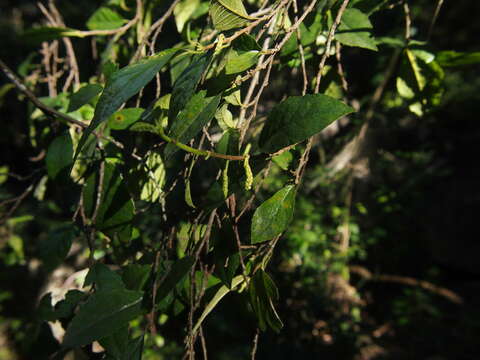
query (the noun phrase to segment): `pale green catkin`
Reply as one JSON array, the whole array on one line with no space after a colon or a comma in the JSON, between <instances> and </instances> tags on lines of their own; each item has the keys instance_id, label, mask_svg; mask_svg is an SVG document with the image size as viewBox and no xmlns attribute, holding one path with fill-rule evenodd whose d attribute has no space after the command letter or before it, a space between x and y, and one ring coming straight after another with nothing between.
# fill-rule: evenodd
<instances>
[{"instance_id":1,"label":"pale green catkin","mask_svg":"<svg viewBox=\"0 0 480 360\"><path fill-rule=\"evenodd\" d=\"M228 197L229 183L228 172L229 162L231 161L227 160L226 163L225 167L222 173L222 188L225 199L226 198Z\"/></svg>"},{"instance_id":2,"label":"pale green catkin","mask_svg":"<svg viewBox=\"0 0 480 360\"><path fill-rule=\"evenodd\" d=\"M245 157L243 165L244 165L245 172L246 176L245 185L245 190L247 191L251 190L253 182L253 175L252 171L250 167L249 161L249 157L248 153Z\"/></svg>"}]
</instances>

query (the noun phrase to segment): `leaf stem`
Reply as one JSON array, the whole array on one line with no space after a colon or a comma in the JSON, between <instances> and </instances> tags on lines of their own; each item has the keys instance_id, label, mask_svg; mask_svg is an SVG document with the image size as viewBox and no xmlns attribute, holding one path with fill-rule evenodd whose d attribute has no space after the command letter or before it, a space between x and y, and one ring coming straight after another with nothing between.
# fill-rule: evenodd
<instances>
[{"instance_id":1,"label":"leaf stem","mask_svg":"<svg viewBox=\"0 0 480 360\"><path fill-rule=\"evenodd\" d=\"M213 152L213 151L197 149L180 142L166 135L162 127L158 125L158 133L166 142L171 143L181 149L185 151L193 154L198 156L202 156L207 158L212 157L217 158L234 161L245 161L246 156L233 155L229 155Z\"/></svg>"}]
</instances>

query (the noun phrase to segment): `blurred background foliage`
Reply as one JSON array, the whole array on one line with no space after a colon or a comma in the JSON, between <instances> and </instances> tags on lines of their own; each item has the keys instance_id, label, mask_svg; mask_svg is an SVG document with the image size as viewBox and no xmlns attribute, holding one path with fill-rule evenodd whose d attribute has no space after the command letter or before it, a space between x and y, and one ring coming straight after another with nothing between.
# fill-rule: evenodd
<instances>
[{"instance_id":1,"label":"blurred background foliage","mask_svg":"<svg viewBox=\"0 0 480 360\"><path fill-rule=\"evenodd\" d=\"M340 135L319 141L311 158L297 201L295 218L281 242L269 269L279 288L281 298L278 310L285 325L280 333L267 332L260 335L257 359L478 359L480 355L480 274L478 258L480 248L474 220L480 206L480 170L474 155L480 139L477 115L480 108L480 88L479 65L447 69L445 81L445 94L441 105L421 118L398 106L393 91L387 94L375 113L369 138L368 173L354 177L347 171L338 173L333 179L325 175L325 165L351 138L362 121L353 117L351 123L340 129ZM36 189L33 196L24 201L11 218L0 226L0 360L43 359L56 344L45 324L34 319L39 297L56 275L41 265L41 244L53 228L67 219L56 201L70 201L61 188ZM22 177L44 167L30 141L25 102L17 101L17 93L0 78L0 118L3 124L0 136L0 201L22 193L28 184ZM207 330L212 359L249 359L255 320L248 308L232 294L212 315ZM30 61L37 57L38 47L23 43L19 36L23 30L42 21L42 16L33 0L1 0L0 5L0 58L26 75ZM446 1L432 35L431 46L436 50L478 51L480 2L475 1ZM382 60L377 53L348 48L342 54L350 86L349 97L361 102L369 98L381 79ZM157 336L147 336L145 359L172 359L181 356L183 347L178 322L165 320ZM81 28L99 3L93 0L59 1L58 5L70 28ZM436 1L410 1L415 32L426 34ZM402 18L381 10L371 18L377 36L388 36L394 28L402 27ZM136 246L153 243L161 226L158 214L151 210L142 221L142 235ZM283 169L274 166L265 186L265 199L284 184ZM89 41L78 41L78 55L82 72L91 73L95 66L89 59ZM289 79L274 76L267 95L273 100L288 92ZM421 280L455 292L464 300L458 304L434 290L418 285ZM165 44L179 36L171 19L164 29ZM1 175L2 169L21 176L8 179ZM75 269L73 257L65 266ZM78 252L85 251L79 244Z\"/></svg>"}]
</instances>

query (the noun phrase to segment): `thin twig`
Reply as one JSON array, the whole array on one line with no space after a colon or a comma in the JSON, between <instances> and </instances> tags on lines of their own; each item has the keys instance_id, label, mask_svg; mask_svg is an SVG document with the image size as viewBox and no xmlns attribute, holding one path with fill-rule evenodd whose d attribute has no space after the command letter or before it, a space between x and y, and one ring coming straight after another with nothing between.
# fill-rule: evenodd
<instances>
[{"instance_id":1,"label":"thin twig","mask_svg":"<svg viewBox=\"0 0 480 360\"><path fill-rule=\"evenodd\" d=\"M438 0L437 5L435 9L434 14L431 21L429 28L427 37L426 41L429 42L431 38L437 19L444 1L445 0Z\"/></svg>"},{"instance_id":2,"label":"thin twig","mask_svg":"<svg viewBox=\"0 0 480 360\"><path fill-rule=\"evenodd\" d=\"M255 360L257 348L258 346L259 336L260 332L258 327L256 330L256 332L253 340L253 344L251 354L251 360Z\"/></svg>"},{"instance_id":3,"label":"thin twig","mask_svg":"<svg viewBox=\"0 0 480 360\"><path fill-rule=\"evenodd\" d=\"M68 115L58 111L48 106L42 102L35 96L31 90L26 87L26 86L4 62L0 58L0 69L15 86L22 93L38 108L42 111L45 115L54 119L60 119L67 122L79 127L82 129L86 129L89 125L82 122ZM126 147L123 144L109 137L100 134L94 131L93 133L97 138L106 140L110 142L122 150ZM132 157L138 160L142 160L142 158L135 154L131 154Z\"/></svg>"},{"instance_id":4,"label":"thin twig","mask_svg":"<svg viewBox=\"0 0 480 360\"><path fill-rule=\"evenodd\" d=\"M344 0L338 12L335 20L328 34L324 53L319 64L318 72L317 72L315 88L314 92L316 95L319 91L320 83L322 78L324 66L327 59L330 55L331 44L335 34L335 32L341 21L342 16L348 5L349 0Z\"/></svg>"},{"instance_id":5,"label":"thin twig","mask_svg":"<svg viewBox=\"0 0 480 360\"><path fill-rule=\"evenodd\" d=\"M367 269L361 266L354 265L349 267L350 271L358 275L364 279L372 281L383 282L388 282L397 283L414 287L419 287L423 289L431 292L441 296L454 303L460 305L464 303L464 301L462 297L453 291L443 287L438 286L430 282L409 277L396 275L377 274L373 274Z\"/></svg>"}]
</instances>

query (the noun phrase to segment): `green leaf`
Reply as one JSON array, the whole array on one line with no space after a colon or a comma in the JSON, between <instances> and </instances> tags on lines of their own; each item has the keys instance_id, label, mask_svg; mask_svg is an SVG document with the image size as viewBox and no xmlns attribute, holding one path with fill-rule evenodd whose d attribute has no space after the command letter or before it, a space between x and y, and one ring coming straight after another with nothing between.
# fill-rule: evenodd
<instances>
[{"instance_id":1,"label":"green leaf","mask_svg":"<svg viewBox=\"0 0 480 360\"><path fill-rule=\"evenodd\" d=\"M289 185L280 190L257 208L253 216L251 228L251 243L253 244L265 241L270 240L279 235L284 231L291 221L293 217L295 201L295 186Z\"/></svg>"},{"instance_id":2,"label":"green leaf","mask_svg":"<svg viewBox=\"0 0 480 360\"><path fill-rule=\"evenodd\" d=\"M123 360L142 360L143 349L144 345L144 336L142 335L133 340L129 341L127 349L122 359Z\"/></svg>"},{"instance_id":3,"label":"green leaf","mask_svg":"<svg viewBox=\"0 0 480 360\"><path fill-rule=\"evenodd\" d=\"M75 290L70 290L65 294L65 299L58 302L55 307L55 313L58 319L66 319L71 317L74 313L75 309L81 301L82 301L88 296L84 292L74 289Z\"/></svg>"},{"instance_id":4,"label":"green leaf","mask_svg":"<svg viewBox=\"0 0 480 360\"><path fill-rule=\"evenodd\" d=\"M363 13L359 10L354 8L349 8L344 13L339 28L335 35L335 37L341 44L355 47L359 47L376 51L378 50L374 39L371 34L372 25L367 15Z\"/></svg>"},{"instance_id":5,"label":"green leaf","mask_svg":"<svg viewBox=\"0 0 480 360\"><path fill-rule=\"evenodd\" d=\"M104 169L103 184L99 188L100 172L97 168L87 179L83 195L83 202L87 216L92 216L97 202L97 190L101 187L102 193L96 219L96 228L114 239L117 235L122 241L129 241L131 234L131 222L134 216L134 205L127 188L118 168L112 164L106 161Z\"/></svg>"},{"instance_id":6,"label":"green leaf","mask_svg":"<svg viewBox=\"0 0 480 360\"><path fill-rule=\"evenodd\" d=\"M119 109L122 104L137 93L154 78L158 72L174 55L180 49L169 49L147 58L137 63L125 67L114 73L108 81L95 109L95 114L88 128L84 131L77 147L75 159L83 148L88 137L99 125L110 117L113 113Z\"/></svg>"},{"instance_id":7,"label":"green leaf","mask_svg":"<svg viewBox=\"0 0 480 360\"><path fill-rule=\"evenodd\" d=\"M184 108L192 97L203 74L207 68L210 61L213 55L213 51L210 51L204 54L196 56L192 62L180 75L175 82L173 88L169 106L169 124L172 124L180 111L184 109Z\"/></svg>"},{"instance_id":8,"label":"green leaf","mask_svg":"<svg viewBox=\"0 0 480 360\"><path fill-rule=\"evenodd\" d=\"M92 295L84 305L80 307L79 311L68 326L63 342L63 347L77 347L89 344L94 341L107 337L123 327L142 313L141 306L143 296L143 292L119 289L108 291L99 291Z\"/></svg>"},{"instance_id":9,"label":"green leaf","mask_svg":"<svg viewBox=\"0 0 480 360\"><path fill-rule=\"evenodd\" d=\"M69 106L67 112L72 112L78 109L89 102L102 92L103 88L100 84L89 84L79 89L77 92L76 92L70 96L70 101Z\"/></svg>"},{"instance_id":10,"label":"green leaf","mask_svg":"<svg viewBox=\"0 0 480 360\"><path fill-rule=\"evenodd\" d=\"M101 346L105 349L107 354L114 357L114 359L119 360L124 359L124 356L127 350L129 337L128 326L126 326L121 328L113 334L100 340L99 342Z\"/></svg>"},{"instance_id":11,"label":"green leaf","mask_svg":"<svg viewBox=\"0 0 480 360\"><path fill-rule=\"evenodd\" d=\"M184 278L190 271L195 261L195 259L191 256L186 256L173 263L164 281L160 285L157 291L156 298L157 304L170 293ZM159 276L164 276L164 273Z\"/></svg>"},{"instance_id":12,"label":"green leaf","mask_svg":"<svg viewBox=\"0 0 480 360\"><path fill-rule=\"evenodd\" d=\"M254 50L261 51L262 49L261 47L255 39L255 38L248 34L243 34L238 37L232 41L232 47L237 51L241 52L245 52Z\"/></svg>"},{"instance_id":13,"label":"green leaf","mask_svg":"<svg viewBox=\"0 0 480 360\"><path fill-rule=\"evenodd\" d=\"M289 151L285 151L280 154L273 157L272 161L282 169L287 171L293 159L293 154Z\"/></svg>"},{"instance_id":14,"label":"green leaf","mask_svg":"<svg viewBox=\"0 0 480 360\"><path fill-rule=\"evenodd\" d=\"M117 273L113 271L107 266L101 263L95 263L90 269L85 279L84 283L84 287L95 283L97 290L100 291L104 290L105 291L119 289L124 289L125 285L122 280L121 276Z\"/></svg>"},{"instance_id":15,"label":"green leaf","mask_svg":"<svg viewBox=\"0 0 480 360\"><path fill-rule=\"evenodd\" d=\"M125 108L115 113L109 118L108 123L110 128L114 130L122 130L126 129L134 123L140 120L141 116L145 109L139 108Z\"/></svg>"},{"instance_id":16,"label":"green leaf","mask_svg":"<svg viewBox=\"0 0 480 360\"><path fill-rule=\"evenodd\" d=\"M150 275L151 271L151 265L130 264L126 266L123 270L122 275L123 282L124 282L127 289L134 290L142 290L146 283Z\"/></svg>"},{"instance_id":17,"label":"green leaf","mask_svg":"<svg viewBox=\"0 0 480 360\"><path fill-rule=\"evenodd\" d=\"M200 0L184 0L178 3L174 9L175 22L177 27L178 32L181 33L186 23L190 19L197 8L200 4Z\"/></svg>"},{"instance_id":18,"label":"green leaf","mask_svg":"<svg viewBox=\"0 0 480 360\"><path fill-rule=\"evenodd\" d=\"M165 181L165 176L166 174L164 165L161 156L155 152L151 151L146 154L146 159L144 168L147 174L147 179L143 185L141 189L140 199L144 201L152 202L153 203L157 201L162 193L162 189ZM156 128L149 124L145 124L153 127L153 133L158 134ZM147 126L148 132L152 132L152 128L148 127ZM135 126L140 123L135 123L134 126ZM144 126L141 124L140 128Z\"/></svg>"},{"instance_id":19,"label":"green leaf","mask_svg":"<svg viewBox=\"0 0 480 360\"><path fill-rule=\"evenodd\" d=\"M256 64L258 59L260 55L260 52L256 50L246 51L248 52L239 53L232 49L227 56L226 64L225 68L225 72L227 75L239 73L244 71Z\"/></svg>"},{"instance_id":20,"label":"green leaf","mask_svg":"<svg viewBox=\"0 0 480 360\"><path fill-rule=\"evenodd\" d=\"M215 113L215 117L219 125L222 129L223 131L227 131L236 127L236 121L233 120L233 116L232 114L228 109L228 103L224 103Z\"/></svg>"},{"instance_id":21,"label":"green leaf","mask_svg":"<svg viewBox=\"0 0 480 360\"><path fill-rule=\"evenodd\" d=\"M279 332L283 326L283 324L278 315L274 307L273 302L278 300L278 291L272 279L268 275L267 273L260 269L255 274L250 282L249 290L251 303L259 321L259 326L263 331L266 330L267 323L275 332Z\"/></svg>"},{"instance_id":22,"label":"green leaf","mask_svg":"<svg viewBox=\"0 0 480 360\"><path fill-rule=\"evenodd\" d=\"M196 136L204 126L208 124L215 114L217 108L221 98L220 94L213 97L205 98L206 91L202 90L191 98L184 110L180 112L172 124L168 135L172 138L182 143L186 143ZM180 149L170 142L166 147L164 153L165 157L169 157L174 153Z\"/></svg>"},{"instance_id":23,"label":"green leaf","mask_svg":"<svg viewBox=\"0 0 480 360\"><path fill-rule=\"evenodd\" d=\"M210 6L209 12L215 29L220 31L224 31L232 29L241 27L245 25L252 19L247 13L243 4L241 0L213 0Z\"/></svg>"},{"instance_id":24,"label":"green leaf","mask_svg":"<svg viewBox=\"0 0 480 360\"><path fill-rule=\"evenodd\" d=\"M86 24L90 30L111 30L116 29L124 25L128 21L123 18L116 12L107 7L100 7L88 20Z\"/></svg>"},{"instance_id":25,"label":"green leaf","mask_svg":"<svg viewBox=\"0 0 480 360\"><path fill-rule=\"evenodd\" d=\"M233 289L238 286L245 281L245 276L241 275L237 275L232 281L231 288L224 285L221 286L212 299L207 305L199 318L196 323L193 329L193 333L197 333L196 332L202 323L209 313L213 310L223 297L229 293Z\"/></svg>"},{"instance_id":26,"label":"green leaf","mask_svg":"<svg viewBox=\"0 0 480 360\"><path fill-rule=\"evenodd\" d=\"M405 49L405 56L402 60L399 73L396 80L397 90L400 96L408 101L410 111L421 117L425 111L440 104L444 91L443 83L444 77L443 69L438 64L431 53L417 49L413 50Z\"/></svg>"},{"instance_id":27,"label":"green leaf","mask_svg":"<svg viewBox=\"0 0 480 360\"><path fill-rule=\"evenodd\" d=\"M325 95L319 94L314 95L310 95L291 97L281 103L274 108L269 115L260 136L259 144L262 151L268 153L273 153L284 148L302 141L314 135L322 130L334 121L341 117L353 112L354 110L340 101Z\"/></svg>"},{"instance_id":28,"label":"green leaf","mask_svg":"<svg viewBox=\"0 0 480 360\"><path fill-rule=\"evenodd\" d=\"M71 247L73 240L78 234L78 229L73 225L67 224L50 231L47 237L40 240L39 248L39 255L47 270L50 271L54 269L64 261Z\"/></svg>"},{"instance_id":29,"label":"green leaf","mask_svg":"<svg viewBox=\"0 0 480 360\"><path fill-rule=\"evenodd\" d=\"M58 318L52 305L52 300L51 293L49 292L42 297L37 307L36 313L36 317L41 321L54 321Z\"/></svg>"},{"instance_id":30,"label":"green leaf","mask_svg":"<svg viewBox=\"0 0 480 360\"><path fill-rule=\"evenodd\" d=\"M50 145L47 151L46 159L46 163L48 176L52 179L54 179L63 172L67 173L73 161L73 145L72 140L68 131L65 131L63 134L54 139L54 140Z\"/></svg>"},{"instance_id":31,"label":"green leaf","mask_svg":"<svg viewBox=\"0 0 480 360\"><path fill-rule=\"evenodd\" d=\"M466 52L446 51L442 51L436 54L436 60L439 65L443 67L451 67L471 65L475 64L480 63L480 52Z\"/></svg>"}]
</instances>

